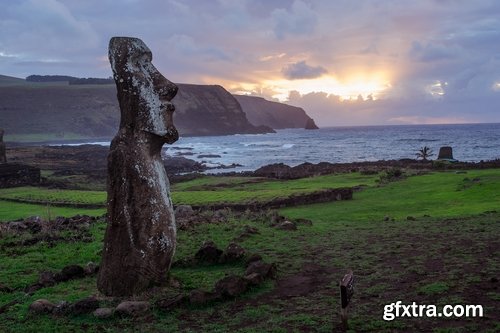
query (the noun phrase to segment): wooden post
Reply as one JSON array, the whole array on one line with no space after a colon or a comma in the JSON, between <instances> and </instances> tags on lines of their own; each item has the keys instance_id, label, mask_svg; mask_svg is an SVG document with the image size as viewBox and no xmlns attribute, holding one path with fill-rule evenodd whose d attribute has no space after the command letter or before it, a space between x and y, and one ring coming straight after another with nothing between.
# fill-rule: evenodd
<instances>
[{"instance_id":1,"label":"wooden post","mask_svg":"<svg viewBox=\"0 0 500 333\"><path fill-rule=\"evenodd\" d=\"M351 298L354 293L354 278L352 270L349 270L347 274L343 277L340 283L341 307L341 311L342 328L345 332L349 329L348 324L348 307Z\"/></svg>"}]
</instances>

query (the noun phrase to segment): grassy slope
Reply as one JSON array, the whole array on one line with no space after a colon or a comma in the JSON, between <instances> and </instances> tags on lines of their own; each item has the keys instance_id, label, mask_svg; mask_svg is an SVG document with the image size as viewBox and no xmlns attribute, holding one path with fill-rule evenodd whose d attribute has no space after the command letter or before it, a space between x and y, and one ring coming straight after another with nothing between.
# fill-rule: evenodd
<instances>
[{"instance_id":1,"label":"grassy slope","mask_svg":"<svg viewBox=\"0 0 500 333\"><path fill-rule=\"evenodd\" d=\"M305 217L313 220L313 226L300 226L297 232L278 231L264 223L239 219L220 225L214 224L202 225L189 232L179 232L176 259L185 258L194 252L204 240L213 239L219 247L224 247L231 239L239 234L245 224L257 227L261 233L243 241L241 245L251 253L261 253L265 259L279 263L279 274L282 279L301 272L304 264L313 264L332 270L320 287L309 294L291 298L266 296L273 286L268 284L238 300L200 308L176 310L169 313L157 313L148 321L96 320L89 316L58 318L27 315L27 307L34 299L47 298L52 301L73 300L96 293L94 278L63 283L37 292L32 296L25 296L20 290L10 294L0 292L0 305L18 297L22 302L0 316L0 329L7 332L54 331L193 331L214 332L235 331L246 332L331 331L338 306L337 282L348 268L354 269L356 277L356 291L351 311L351 327L355 332L390 331L463 332L493 332L498 329L498 314L493 306L500 296L488 283L490 277L499 276L500 264L491 250L498 247L499 213L481 214L499 208L500 170L481 170L465 174L441 173L412 177L380 187L374 187L355 193L354 200L284 209L283 213L290 217ZM45 269L59 269L70 263L84 264L89 261L98 261L104 227L101 222L90 229L96 240L90 243L57 243L53 246L43 243L31 246L5 248L0 254L0 283L16 289L36 281L38 271ZM490 319L446 320L405 318L386 323L382 319L383 306L397 300L416 301L422 304L483 304ZM185 290L198 287L209 288L226 272L242 273L241 265L172 269L172 275L181 281ZM181 190L196 189L213 181L205 179L179 185ZM305 179L293 185L324 184L325 180ZM271 182L265 186L278 189L288 183ZM396 221L381 221L386 214L395 217ZM259 184L247 184L249 192L255 186L262 188ZM416 216L416 221L405 220L408 215ZM12 240L1 238L0 246ZM242 180L233 180L237 185Z\"/></svg>"}]
</instances>

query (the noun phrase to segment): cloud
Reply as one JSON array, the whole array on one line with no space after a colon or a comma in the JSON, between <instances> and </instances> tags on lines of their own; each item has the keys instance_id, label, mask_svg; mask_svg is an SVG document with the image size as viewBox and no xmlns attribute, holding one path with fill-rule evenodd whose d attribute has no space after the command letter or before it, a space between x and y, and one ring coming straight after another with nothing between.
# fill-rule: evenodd
<instances>
[{"instance_id":1,"label":"cloud","mask_svg":"<svg viewBox=\"0 0 500 333\"><path fill-rule=\"evenodd\" d=\"M428 43L424 45L417 41L413 41L410 52L410 56L415 59L419 61L426 62L430 62L444 60L452 59L457 57L458 50L454 47L447 46Z\"/></svg>"},{"instance_id":2,"label":"cloud","mask_svg":"<svg viewBox=\"0 0 500 333\"><path fill-rule=\"evenodd\" d=\"M287 65L282 68L282 72L285 77L290 80L301 79L312 79L317 78L327 73L326 69L320 66L310 66L306 64L306 61L299 61L299 62Z\"/></svg>"},{"instance_id":3,"label":"cloud","mask_svg":"<svg viewBox=\"0 0 500 333\"><path fill-rule=\"evenodd\" d=\"M317 23L317 13L308 5L304 1L296 0L290 9L279 8L274 10L272 13L272 17L274 21L274 31L275 35L279 40L284 39L287 35L291 36L298 35L307 35L313 33Z\"/></svg>"}]
</instances>

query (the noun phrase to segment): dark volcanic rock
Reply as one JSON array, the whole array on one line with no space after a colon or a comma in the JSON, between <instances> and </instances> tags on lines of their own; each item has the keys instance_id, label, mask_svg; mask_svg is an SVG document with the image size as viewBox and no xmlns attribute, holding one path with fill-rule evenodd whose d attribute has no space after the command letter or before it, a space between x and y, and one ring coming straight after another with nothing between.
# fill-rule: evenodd
<instances>
[{"instance_id":1,"label":"dark volcanic rock","mask_svg":"<svg viewBox=\"0 0 500 333\"><path fill-rule=\"evenodd\" d=\"M276 268L273 264L269 264L262 261L253 261L247 268L245 272L245 276L248 276L254 273L256 273L260 275L265 278L275 278L276 276Z\"/></svg>"},{"instance_id":2,"label":"dark volcanic rock","mask_svg":"<svg viewBox=\"0 0 500 333\"><path fill-rule=\"evenodd\" d=\"M178 173L193 172L201 172L207 170L207 167L200 163L196 161L180 156L175 157L167 156L163 160L166 172L174 174Z\"/></svg>"},{"instance_id":3,"label":"dark volcanic rock","mask_svg":"<svg viewBox=\"0 0 500 333\"><path fill-rule=\"evenodd\" d=\"M149 314L150 310L150 306L149 302L143 301L124 301L117 306L115 310L116 314L127 317L140 317Z\"/></svg>"},{"instance_id":4,"label":"dark volcanic rock","mask_svg":"<svg viewBox=\"0 0 500 333\"><path fill-rule=\"evenodd\" d=\"M244 257L246 252L245 251L241 246L235 243L230 243L225 250L221 256L219 261L222 263L230 263L242 260Z\"/></svg>"},{"instance_id":5,"label":"dark volcanic rock","mask_svg":"<svg viewBox=\"0 0 500 333\"><path fill-rule=\"evenodd\" d=\"M112 317L114 315L115 309L113 308L98 308L93 312L93 316L99 319L104 319Z\"/></svg>"},{"instance_id":6,"label":"dark volcanic rock","mask_svg":"<svg viewBox=\"0 0 500 333\"><path fill-rule=\"evenodd\" d=\"M104 248L98 276L98 288L103 294L113 296L125 296L139 293L155 285L159 285L165 280L171 264L176 244L176 228L167 175L161 157L162 146L166 143L173 144L178 138L178 133L173 123L173 113L175 109L171 102L178 90L177 86L165 78L153 65L151 51L140 39L125 37L112 37L109 46L109 57L115 80L121 112L120 130L112 141L108 158L108 180L107 184L108 204L108 222L104 242Z\"/></svg>"},{"instance_id":7,"label":"dark volcanic rock","mask_svg":"<svg viewBox=\"0 0 500 333\"><path fill-rule=\"evenodd\" d=\"M78 315L91 313L92 312L99 308L99 302L95 297L91 296L84 299L80 300L69 306L67 312L73 315Z\"/></svg>"},{"instance_id":8,"label":"dark volcanic rock","mask_svg":"<svg viewBox=\"0 0 500 333\"><path fill-rule=\"evenodd\" d=\"M275 227L281 230L285 230L292 231L297 230L297 226L293 222L285 220Z\"/></svg>"},{"instance_id":9,"label":"dark volcanic rock","mask_svg":"<svg viewBox=\"0 0 500 333\"><path fill-rule=\"evenodd\" d=\"M198 263L202 263L213 264L219 262L219 260L223 252L222 250L218 249L214 242L210 241L206 241L199 250L195 253L195 258Z\"/></svg>"},{"instance_id":10,"label":"dark volcanic rock","mask_svg":"<svg viewBox=\"0 0 500 333\"><path fill-rule=\"evenodd\" d=\"M155 304L156 307L166 311L168 311L174 308L176 308L185 304L189 301L188 297L182 294L180 294L170 298L162 299L158 300Z\"/></svg>"},{"instance_id":11,"label":"dark volcanic rock","mask_svg":"<svg viewBox=\"0 0 500 333\"><path fill-rule=\"evenodd\" d=\"M62 282L67 281L72 279L81 278L85 276L85 271L83 267L78 265L69 265L64 267L61 271L61 272L55 274L54 279L58 282Z\"/></svg>"},{"instance_id":12,"label":"dark volcanic rock","mask_svg":"<svg viewBox=\"0 0 500 333\"><path fill-rule=\"evenodd\" d=\"M247 290L248 286L248 281L243 278L239 276L234 275L230 275L223 278L216 282L215 287L215 293L219 294L223 297L235 297L243 293Z\"/></svg>"},{"instance_id":13,"label":"dark volcanic rock","mask_svg":"<svg viewBox=\"0 0 500 333\"><path fill-rule=\"evenodd\" d=\"M29 306L29 311L33 313L40 314L46 314L50 313L54 310L55 306L53 303L45 299L39 299L35 301Z\"/></svg>"}]
</instances>

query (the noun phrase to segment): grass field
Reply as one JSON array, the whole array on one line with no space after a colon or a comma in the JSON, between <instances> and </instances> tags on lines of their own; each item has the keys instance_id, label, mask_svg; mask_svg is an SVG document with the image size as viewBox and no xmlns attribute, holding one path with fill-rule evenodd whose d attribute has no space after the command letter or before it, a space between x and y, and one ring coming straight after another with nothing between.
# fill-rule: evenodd
<instances>
[{"instance_id":1,"label":"grass field","mask_svg":"<svg viewBox=\"0 0 500 333\"><path fill-rule=\"evenodd\" d=\"M0 306L14 299L21 302L0 315L0 332L59 332L63 331L120 332L330 332L339 330L339 297L337 283L349 268L355 273L355 292L350 311L350 332L496 332L500 330L498 278L500 271L498 256L500 249L500 170L473 170L466 173L440 172L414 176L380 185L376 182L378 175L366 176L358 174L334 175L288 181L271 181L247 178L223 178L209 177L178 184L173 187L173 198L178 203L203 203L254 200L333 187L351 186L364 184L369 186L354 193L354 200L287 208L279 212L291 219L306 218L312 221L312 226L300 224L297 231L283 231L270 226L269 220L230 215L228 223L202 224L189 231L179 231L176 260L190 257L205 240L213 240L221 249L241 233L245 225L257 228L260 233L238 242L250 253L259 253L268 261L278 264L278 281L269 282L237 299L194 308L183 308L167 313L155 311L151 318L130 320L117 318L98 320L89 315L70 317L35 316L28 313L28 306L35 299L46 298L53 302L72 301L97 294L95 277L61 283L53 287L41 289L28 297L21 289L35 282L40 271L61 269L65 265L99 261L105 223L92 224L87 232L94 238L92 242L67 241L41 242L27 246L15 246L22 236L5 236L0 239L0 284L15 289L14 292L0 292ZM382 319L384 306L400 300L407 305L414 301L420 304L481 304L484 308L485 318L397 318L390 322ZM181 282L180 290L184 292L197 288L211 289L216 280L228 273L242 274L243 264L234 264L171 269L172 276ZM0 191L0 195L28 197L37 189L20 189L9 192ZM0 220L10 220L9 211L0 207ZM149 298L154 299L173 290L166 288ZM89 195L85 200L102 200L98 191L95 197ZM14 207L20 217L24 207ZM102 303L114 305L118 301L106 300ZM60 214L75 215L74 209Z\"/></svg>"}]
</instances>

